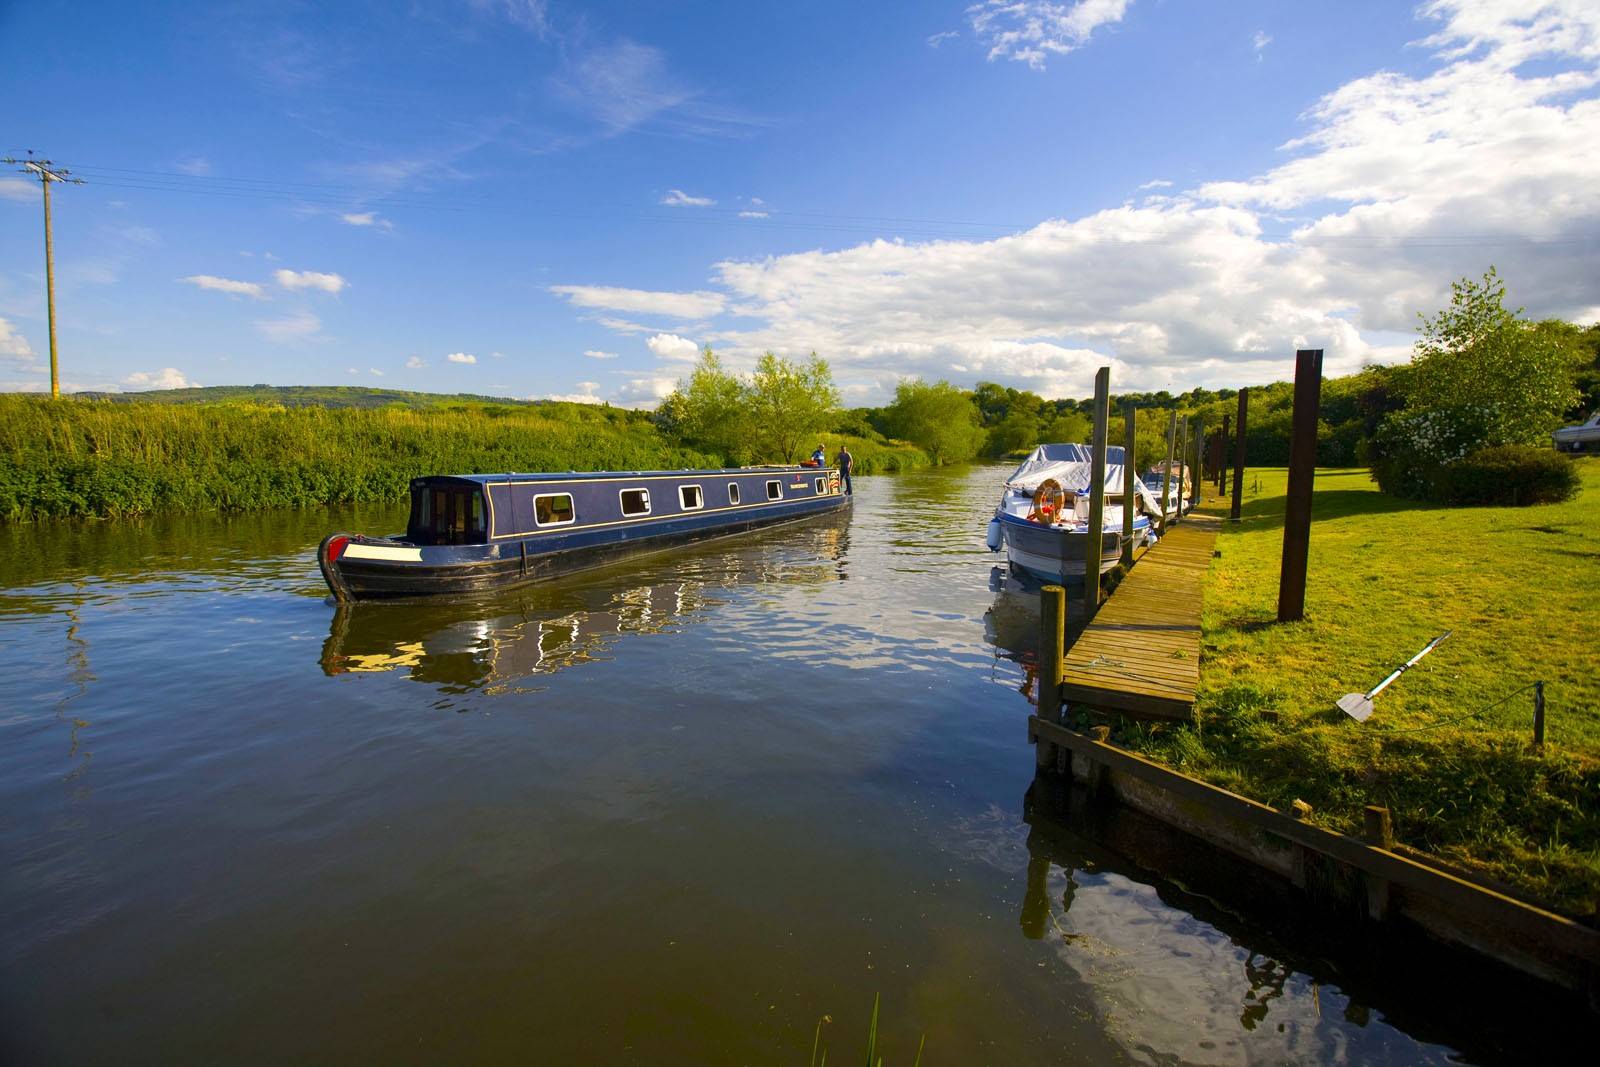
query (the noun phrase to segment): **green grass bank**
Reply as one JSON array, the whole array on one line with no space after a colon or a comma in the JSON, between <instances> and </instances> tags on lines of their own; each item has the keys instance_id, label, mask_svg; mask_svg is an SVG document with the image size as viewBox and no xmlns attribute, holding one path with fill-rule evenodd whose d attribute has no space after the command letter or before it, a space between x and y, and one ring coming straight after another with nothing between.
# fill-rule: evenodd
<instances>
[{"instance_id":1,"label":"green grass bank","mask_svg":"<svg viewBox=\"0 0 1600 1067\"><path fill-rule=\"evenodd\" d=\"M424 474L517 471L679 468L723 465L723 458L685 448L662 436L644 412L582 404L506 404L465 401L377 407L271 404L248 400L170 402L68 398L58 401L32 395L0 394L0 521L22 521L74 517L109 517L177 511L231 510L404 500L410 479ZM830 451L847 442L862 474L927 465L927 457L909 444L871 441L826 434Z\"/></svg>"},{"instance_id":2,"label":"green grass bank","mask_svg":"<svg viewBox=\"0 0 1600 1067\"><path fill-rule=\"evenodd\" d=\"M1444 508L1381 496L1365 470L1317 471L1305 621L1281 626L1275 622L1286 476L1283 469L1248 470L1242 522L1222 532L1207 584L1197 721L1180 726L1122 724L1122 742L1189 773L1282 809L1298 798L1313 805L1315 822L1358 833L1366 803L1390 807L1400 841L1526 891L1567 913L1590 917L1600 902L1600 673L1595 670L1594 636L1600 581L1600 461L1585 460L1581 496L1564 504L1522 508ZM1347 692L1366 691L1445 629L1454 635L1376 699L1376 712L1364 725L1335 710L1335 701ZM1546 748L1532 748L1533 693L1516 691L1541 679L1546 685Z\"/></svg>"}]
</instances>

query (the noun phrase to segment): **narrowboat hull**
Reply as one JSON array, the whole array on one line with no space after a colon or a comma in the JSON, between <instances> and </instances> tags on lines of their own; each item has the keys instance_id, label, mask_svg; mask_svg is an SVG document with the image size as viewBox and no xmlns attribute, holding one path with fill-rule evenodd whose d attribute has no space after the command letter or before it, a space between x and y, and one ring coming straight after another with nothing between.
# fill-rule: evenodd
<instances>
[{"instance_id":1,"label":"narrowboat hull","mask_svg":"<svg viewBox=\"0 0 1600 1067\"><path fill-rule=\"evenodd\" d=\"M499 539L489 544L418 546L401 540L334 533L325 538L317 550L320 569L336 600L351 601L471 594L531 584L691 544L842 512L850 503L849 495L837 494L760 504L736 510L686 514L655 523L594 529L578 527L558 533Z\"/></svg>"}]
</instances>

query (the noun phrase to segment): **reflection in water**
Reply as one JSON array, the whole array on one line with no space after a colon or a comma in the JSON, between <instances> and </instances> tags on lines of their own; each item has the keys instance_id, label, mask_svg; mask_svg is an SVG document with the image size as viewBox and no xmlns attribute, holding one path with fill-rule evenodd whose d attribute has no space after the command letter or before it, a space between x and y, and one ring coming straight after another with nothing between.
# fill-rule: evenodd
<instances>
[{"instance_id":1,"label":"reflection in water","mask_svg":"<svg viewBox=\"0 0 1600 1067\"><path fill-rule=\"evenodd\" d=\"M477 690L494 696L528 691L526 680L613 657L615 644L628 636L672 633L703 618L726 602L730 591L771 582L806 586L846 580L847 527L839 516L824 516L766 536L785 536L784 552L747 551L700 547L660 557L652 570L608 569L543 585L476 598L336 604L319 660L326 675L404 670L413 681L429 683L450 694Z\"/></svg>"},{"instance_id":2,"label":"reflection in water","mask_svg":"<svg viewBox=\"0 0 1600 1067\"><path fill-rule=\"evenodd\" d=\"M547 1063L805 1062L818 1017L835 1015L837 1032L862 1033L877 993L890 1048L914 1048L925 1030L929 1062L1008 1064L1439 1060L1392 1017L1398 999L1342 994L1339 973L1282 952L1273 938L1174 886L1179 863L1130 861L1010 809L1033 773L1021 726L1034 685L1037 596L989 582L994 562L981 537L1003 467L859 479L853 513L652 557L489 598L333 607L312 550L328 528L400 529L405 508L191 516L112 523L0 527L0 651L7 685L0 723L0 1062L105 1062L134 1049L149 1062L502 1062L536 1056ZM1443 1015L1452 1043L1475 1023Z\"/></svg>"}]
</instances>

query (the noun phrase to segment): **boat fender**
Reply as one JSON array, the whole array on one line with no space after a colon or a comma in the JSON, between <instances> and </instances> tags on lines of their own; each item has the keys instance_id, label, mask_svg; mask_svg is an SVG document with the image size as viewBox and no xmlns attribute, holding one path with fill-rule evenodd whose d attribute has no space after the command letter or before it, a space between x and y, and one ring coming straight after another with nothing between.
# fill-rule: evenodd
<instances>
[{"instance_id":1,"label":"boat fender","mask_svg":"<svg viewBox=\"0 0 1600 1067\"><path fill-rule=\"evenodd\" d=\"M997 552L1001 548L1002 538L1001 526L997 518L992 518L989 523L987 529L986 541L988 549L993 552Z\"/></svg>"}]
</instances>

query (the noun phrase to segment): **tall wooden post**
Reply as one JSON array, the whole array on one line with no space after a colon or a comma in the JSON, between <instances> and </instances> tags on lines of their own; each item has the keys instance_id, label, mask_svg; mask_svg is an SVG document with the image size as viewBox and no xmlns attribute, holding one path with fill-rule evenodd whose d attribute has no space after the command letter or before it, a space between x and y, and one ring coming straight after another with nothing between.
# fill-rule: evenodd
<instances>
[{"instance_id":1,"label":"tall wooden post","mask_svg":"<svg viewBox=\"0 0 1600 1067\"><path fill-rule=\"evenodd\" d=\"M1233 482L1230 515L1230 520L1237 521L1241 518L1243 476L1246 458L1245 448L1248 402L1248 388L1240 388L1238 395L1238 400L1233 467Z\"/></svg>"},{"instance_id":2,"label":"tall wooden post","mask_svg":"<svg viewBox=\"0 0 1600 1067\"><path fill-rule=\"evenodd\" d=\"M1179 421L1179 443L1176 453L1178 465L1178 489L1176 509L1180 522L1186 512L1185 499L1189 477L1189 470L1187 464L1187 453L1189 429L1188 415L1183 415Z\"/></svg>"},{"instance_id":3,"label":"tall wooden post","mask_svg":"<svg viewBox=\"0 0 1600 1067\"><path fill-rule=\"evenodd\" d=\"M1062 717L1061 685L1063 674L1063 653L1066 601L1064 587L1057 585L1047 585L1040 593L1041 628L1038 658L1039 665L1038 678L1039 691L1037 712L1040 718L1058 724ZM1046 770L1054 767L1056 760L1055 745L1041 739L1036 743L1036 770Z\"/></svg>"},{"instance_id":4,"label":"tall wooden post","mask_svg":"<svg viewBox=\"0 0 1600 1067\"><path fill-rule=\"evenodd\" d=\"M1195 463L1190 484L1190 494L1188 506L1191 510L1199 501L1204 463L1203 457L1205 421L1203 415L1196 415L1194 420L1193 451Z\"/></svg>"},{"instance_id":5,"label":"tall wooden post","mask_svg":"<svg viewBox=\"0 0 1600 1067\"><path fill-rule=\"evenodd\" d=\"M1175 409L1169 413L1169 425L1167 433L1167 448L1166 459L1163 471L1162 483L1160 527L1163 536L1167 530L1167 502L1170 491L1171 470L1176 439L1177 421L1177 415Z\"/></svg>"},{"instance_id":6,"label":"tall wooden post","mask_svg":"<svg viewBox=\"0 0 1600 1067\"><path fill-rule=\"evenodd\" d=\"M1104 533L1105 477L1109 412L1109 367L1102 367L1097 372L1095 380L1094 425L1091 446L1091 473L1089 510L1085 544L1085 620L1092 619L1100 604L1101 563Z\"/></svg>"},{"instance_id":7,"label":"tall wooden post","mask_svg":"<svg viewBox=\"0 0 1600 1067\"><path fill-rule=\"evenodd\" d=\"M1133 527L1137 501L1136 483L1137 469L1135 461L1136 429L1136 406L1130 401L1124 405L1125 432L1124 436L1122 545L1121 560L1124 565L1131 566L1134 561Z\"/></svg>"},{"instance_id":8,"label":"tall wooden post","mask_svg":"<svg viewBox=\"0 0 1600 1067\"><path fill-rule=\"evenodd\" d=\"M1278 622L1297 621L1304 618L1305 598L1316 452L1316 441L1323 350L1301 350L1297 352L1288 479L1278 606Z\"/></svg>"},{"instance_id":9,"label":"tall wooden post","mask_svg":"<svg viewBox=\"0 0 1600 1067\"><path fill-rule=\"evenodd\" d=\"M1230 414L1224 414L1222 426L1217 471L1217 484L1219 499L1227 494L1228 447L1230 431Z\"/></svg>"}]
</instances>

